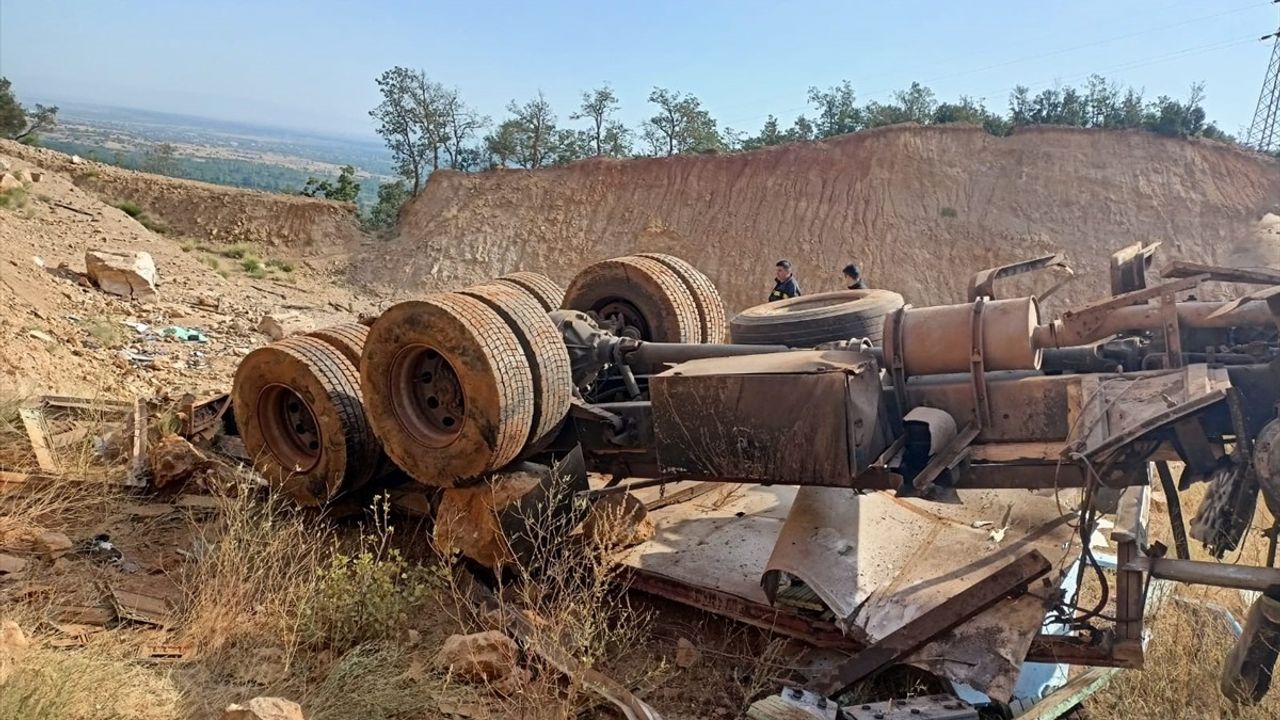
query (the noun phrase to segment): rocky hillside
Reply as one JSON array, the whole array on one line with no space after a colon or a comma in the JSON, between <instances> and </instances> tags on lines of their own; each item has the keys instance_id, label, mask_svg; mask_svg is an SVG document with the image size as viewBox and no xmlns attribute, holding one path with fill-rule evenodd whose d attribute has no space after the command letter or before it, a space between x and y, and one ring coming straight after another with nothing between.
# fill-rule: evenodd
<instances>
[{"instance_id":1,"label":"rocky hillside","mask_svg":"<svg viewBox=\"0 0 1280 720\"><path fill-rule=\"evenodd\" d=\"M1057 250L1066 251L1079 276L1063 294L1077 302L1107 291L1107 254L1132 242L1162 240L1161 259L1184 258L1223 263L1276 264L1280 257L1276 234L1256 232L1255 223L1280 200L1280 163L1223 144L1166 138L1143 132L1034 128L1001 139L971 127L898 127L733 155L624 160L589 160L561 168L464 174L442 171L433 175L425 191L402 212L399 238L354 268L357 280L418 289L457 286L518 268L545 272L563 283L589 261L639 251L661 251L683 256L713 276L732 311L763 301L771 285L772 266L779 257L793 259L806 292L839 288L841 266L858 262L873 286L897 289L916 305L962 300L968 276L977 269Z\"/></svg>"},{"instance_id":2,"label":"rocky hillside","mask_svg":"<svg viewBox=\"0 0 1280 720\"><path fill-rule=\"evenodd\" d=\"M108 204L132 203L145 211L152 221L181 235L205 241L228 244L245 242L260 245L283 246L298 252L338 252L349 249L363 238L353 205L305 197L255 191L132 171L101 163L87 161L49 150L30 147L9 141L0 141L0 152L69 177L77 186L90 192Z\"/></svg>"}]
</instances>

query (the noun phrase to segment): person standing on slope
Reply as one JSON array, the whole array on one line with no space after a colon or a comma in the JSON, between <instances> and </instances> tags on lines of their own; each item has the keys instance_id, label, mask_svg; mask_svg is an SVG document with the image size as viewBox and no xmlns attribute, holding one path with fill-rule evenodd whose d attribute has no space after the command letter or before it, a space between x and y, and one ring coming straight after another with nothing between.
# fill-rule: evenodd
<instances>
[{"instance_id":1,"label":"person standing on slope","mask_svg":"<svg viewBox=\"0 0 1280 720\"><path fill-rule=\"evenodd\" d=\"M791 261L783 259L776 262L775 277L775 287L769 295L768 300L770 302L799 297L801 292L792 270Z\"/></svg>"},{"instance_id":2,"label":"person standing on slope","mask_svg":"<svg viewBox=\"0 0 1280 720\"><path fill-rule=\"evenodd\" d=\"M847 289L852 290L860 290L867 289L867 286L861 277L859 269L856 264L847 264L843 269L843 273Z\"/></svg>"}]
</instances>

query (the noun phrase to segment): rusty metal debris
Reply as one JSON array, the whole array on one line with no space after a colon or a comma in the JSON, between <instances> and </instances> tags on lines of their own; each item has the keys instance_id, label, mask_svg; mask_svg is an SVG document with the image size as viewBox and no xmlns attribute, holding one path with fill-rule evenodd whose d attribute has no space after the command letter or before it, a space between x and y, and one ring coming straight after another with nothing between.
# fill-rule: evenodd
<instances>
[{"instance_id":1,"label":"rusty metal debris","mask_svg":"<svg viewBox=\"0 0 1280 720\"><path fill-rule=\"evenodd\" d=\"M1016 594L1033 580L1047 574L1052 567L1051 563L1037 551L1032 550L1008 565L947 599L855 655L837 668L829 677L820 679L816 684L826 696L835 697L846 691L854 684L896 661L900 660L929 641L992 606L1008 595Z\"/></svg>"}]
</instances>

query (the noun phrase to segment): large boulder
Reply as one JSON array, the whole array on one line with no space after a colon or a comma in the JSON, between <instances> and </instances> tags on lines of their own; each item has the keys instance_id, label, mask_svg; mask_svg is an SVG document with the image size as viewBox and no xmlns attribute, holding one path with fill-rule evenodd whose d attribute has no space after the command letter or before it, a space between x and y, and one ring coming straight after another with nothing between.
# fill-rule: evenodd
<instances>
[{"instance_id":1,"label":"large boulder","mask_svg":"<svg viewBox=\"0 0 1280 720\"><path fill-rule=\"evenodd\" d=\"M305 720L301 706L297 703L279 697L256 697L243 704L231 704L224 710L221 720Z\"/></svg>"},{"instance_id":2,"label":"large boulder","mask_svg":"<svg viewBox=\"0 0 1280 720\"><path fill-rule=\"evenodd\" d=\"M85 259L88 277L95 284L105 292L142 302L153 302L159 299L156 288L157 273L154 261L148 252L119 252L103 250L91 250L86 252Z\"/></svg>"}]
</instances>

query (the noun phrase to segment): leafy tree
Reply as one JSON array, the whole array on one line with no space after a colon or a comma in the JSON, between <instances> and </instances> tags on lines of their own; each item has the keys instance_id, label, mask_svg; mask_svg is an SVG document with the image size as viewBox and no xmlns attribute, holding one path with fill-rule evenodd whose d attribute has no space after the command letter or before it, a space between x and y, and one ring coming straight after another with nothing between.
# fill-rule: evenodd
<instances>
[{"instance_id":1,"label":"leafy tree","mask_svg":"<svg viewBox=\"0 0 1280 720\"><path fill-rule=\"evenodd\" d=\"M716 122L701 105L700 101L694 96L655 87L648 100L658 107L658 112L644 123L643 134L655 155L673 155L679 153L714 151L725 148L719 133Z\"/></svg>"},{"instance_id":2,"label":"leafy tree","mask_svg":"<svg viewBox=\"0 0 1280 720\"><path fill-rule=\"evenodd\" d=\"M778 119L771 113L766 120L761 131L757 136L744 138L739 145L741 150L751 150L763 147L782 144L790 140L789 135L780 129Z\"/></svg>"},{"instance_id":3,"label":"leafy tree","mask_svg":"<svg viewBox=\"0 0 1280 720\"><path fill-rule=\"evenodd\" d=\"M557 147L557 143L563 141L564 137L556 128L557 118L540 90L537 96L522 105L513 100L506 109L514 116L499 126L497 135L486 139L486 144L500 167L513 162L520 167L530 169L541 167L555 160L567 161L564 154Z\"/></svg>"},{"instance_id":4,"label":"leafy tree","mask_svg":"<svg viewBox=\"0 0 1280 720\"><path fill-rule=\"evenodd\" d=\"M140 169L150 173L169 176L179 176L181 165L177 157L177 152L175 146L169 143L161 143L147 148L143 155Z\"/></svg>"},{"instance_id":5,"label":"leafy tree","mask_svg":"<svg viewBox=\"0 0 1280 720\"><path fill-rule=\"evenodd\" d=\"M370 208L366 220L366 225L371 228L378 229L394 227L398 220L398 216L401 209L411 196L403 181L398 180L393 182L380 184L377 193L377 202Z\"/></svg>"},{"instance_id":6,"label":"leafy tree","mask_svg":"<svg viewBox=\"0 0 1280 720\"><path fill-rule=\"evenodd\" d=\"M606 84L597 89L582 93L582 102L578 111L570 115L571 120L589 120L591 124L590 130L586 131L589 144L588 155L622 157L630 153L630 131L620 122L612 118L619 108L619 102L611 87Z\"/></svg>"},{"instance_id":7,"label":"leafy tree","mask_svg":"<svg viewBox=\"0 0 1280 720\"><path fill-rule=\"evenodd\" d=\"M854 132L862 128L865 120L863 110L857 106L854 92L851 83L845 79L841 84L832 86L824 91L812 85L808 91L809 102L815 109L818 115L813 125L817 137L827 137Z\"/></svg>"},{"instance_id":8,"label":"leafy tree","mask_svg":"<svg viewBox=\"0 0 1280 720\"><path fill-rule=\"evenodd\" d=\"M36 104L33 111L26 110L18 101L12 90L11 83L7 78L0 77L0 135L14 140L33 143L38 136L38 133L56 126L59 107Z\"/></svg>"},{"instance_id":9,"label":"leafy tree","mask_svg":"<svg viewBox=\"0 0 1280 720\"><path fill-rule=\"evenodd\" d=\"M463 171L474 168L479 154L467 144L477 132L490 124L490 117L481 115L460 99L458 90L443 90L436 96L440 102L445 124L445 149L450 167Z\"/></svg>"},{"instance_id":10,"label":"leafy tree","mask_svg":"<svg viewBox=\"0 0 1280 720\"><path fill-rule=\"evenodd\" d=\"M787 135L789 140L794 141L806 141L814 139L818 137L816 128L810 120L804 115L799 115L794 122L792 128L788 130Z\"/></svg>"},{"instance_id":11,"label":"leafy tree","mask_svg":"<svg viewBox=\"0 0 1280 720\"><path fill-rule=\"evenodd\" d=\"M514 119L508 119L499 124L496 129L485 137L484 142L489 159L489 168L508 167L515 163L519 150L518 146L519 142L518 137L520 130L518 121Z\"/></svg>"},{"instance_id":12,"label":"leafy tree","mask_svg":"<svg viewBox=\"0 0 1280 720\"><path fill-rule=\"evenodd\" d=\"M313 177L309 178L301 191L302 195L310 197L322 197L326 199L344 202L355 202L360 192L360 186L355 177L355 166L347 165L342 167L336 181L323 180Z\"/></svg>"},{"instance_id":13,"label":"leafy tree","mask_svg":"<svg viewBox=\"0 0 1280 720\"><path fill-rule=\"evenodd\" d=\"M421 131L415 94L419 73L404 67L397 66L384 72L376 81L383 98L381 103L368 113L377 123L377 132L383 138L391 152L398 173L412 182L412 193L416 195L422 185L426 164L434 152Z\"/></svg>"}]
</instances>

